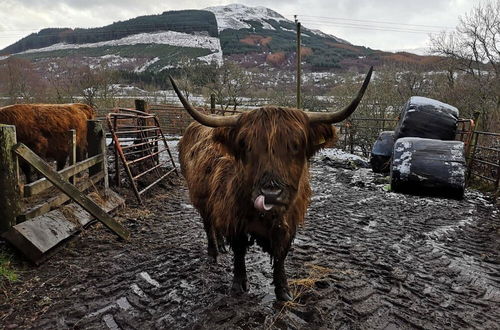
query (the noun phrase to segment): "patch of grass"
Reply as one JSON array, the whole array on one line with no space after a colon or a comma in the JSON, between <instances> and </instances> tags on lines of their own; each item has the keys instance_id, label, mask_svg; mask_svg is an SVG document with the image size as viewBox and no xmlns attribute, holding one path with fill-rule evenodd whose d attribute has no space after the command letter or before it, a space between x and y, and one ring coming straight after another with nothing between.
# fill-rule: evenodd
<instances>
[{"instance_id":1,"label":"patch of grass","mask_svg":"<svg viewBox=\"0 0 500 330\"><path fill-rule=\"evenodd\" d=\"M11 256L4 253L0 252L0 283L2 280L6 280L9 282L14 282L18 280L18 275L14 268L11 265Z\"/></svg>"}]
</instances>

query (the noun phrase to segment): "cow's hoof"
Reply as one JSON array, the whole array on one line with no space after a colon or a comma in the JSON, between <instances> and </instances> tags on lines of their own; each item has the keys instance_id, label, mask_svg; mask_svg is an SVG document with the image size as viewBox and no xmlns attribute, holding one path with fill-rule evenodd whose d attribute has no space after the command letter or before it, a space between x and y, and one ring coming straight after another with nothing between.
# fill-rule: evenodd
<instances>
[{"instance_id":1,"label":"cow's hoof","mask_svg":"<svg viewBox=\"0 0 500 330\"><path fill-rule=\"evenodd\" d=\"M218 252L216 248L208 248L208 259L210 263L217 264L217 262Z\"/></svg>"},{"instance_id":2,"label":"cow's hoof","mask_svg":"<svg viewBox=\"0 0 500 330\"><path fill-rule=\"evenodd\" d=\"M218 252L221 253L226 253L228 252L226 248L224 243L219 243L218 246Z\"/></svg>"},{"instance_id":3,"label":"cow's hoof","mask_svg":"<svg viewBox=\"0 0 500 330\"><path fill-rule=\"evenodd\" d=\"M208 263L216 265L217 263L217 254L211 254L209 253L207 257Z\"/></svg>"},{"instance_id":4,"label":"cow's hoof","mask_svg":"<svg viewBox=\"0 0 500 330\"><path fill-rule=\"evenodd\" d=\"M231 291L233 294L241 294L248 291L248 282L246 278L242 279L234 279L233 282L232 286Z\"/></svg>"},{"instance_id":5,"label":"cow's hoof","mask_svg":"<svg viewBox=\"0 0 500 330\"><path fill-rule=\"evenodd\" d=\"M287 287L276 287L275 290L275 292L277 300L285 302L288 301L292 301L293 299L293 297L290 291Z\"/></svg>"}]
</instances>

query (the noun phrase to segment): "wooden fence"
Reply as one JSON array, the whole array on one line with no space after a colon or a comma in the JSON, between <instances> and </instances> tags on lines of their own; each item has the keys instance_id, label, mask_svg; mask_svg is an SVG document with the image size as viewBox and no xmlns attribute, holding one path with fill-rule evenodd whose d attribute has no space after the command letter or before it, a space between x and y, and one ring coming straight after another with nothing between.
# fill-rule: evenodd
<instances>
[{"instance_id":1,"label":"wooden fence","mask_svg":"<svg viewBox=\"0 0 500 330\"><path fill-rule=\"evenodd\" d=\"M126 238L130 235L122 226L114 221L106 212L123 204L124 200L108 189L108 173L105 137L102 122L95 120L89 120L87 133L88 158L76 163L76 135L74 130L69 132L69 141L71 149L69 166L57 172L48 164L22 143L17 144L15 126L0 125L0 165L4 170L0 179L0 190L2 194L0 201L0 233L36 263L43 254L60 242L81 229L81 227L96 218L122 238ZM31 183L23 184L19 176L18 157L27 162L43 175L43 178ZM97 194L91 199L87 197L86 190L102 182L105 196ZM67 205L61 211L57 208L72 199L77 204ZM79 181L77 176L83 176Z\"/></svg>"}]
</instances>

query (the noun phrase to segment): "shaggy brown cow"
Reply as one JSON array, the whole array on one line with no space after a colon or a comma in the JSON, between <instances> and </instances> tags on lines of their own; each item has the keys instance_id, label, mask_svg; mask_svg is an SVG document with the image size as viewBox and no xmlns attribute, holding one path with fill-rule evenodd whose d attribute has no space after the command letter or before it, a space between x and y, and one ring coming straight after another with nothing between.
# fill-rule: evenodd
<instances>
[{"instance_id":1,"label":"shaggy brown cow","mask_svg":"<svg viewBox=\"0 0 500 330\"><path fill-rule=\"evenodd\" d=\"M216 259L218 245L222 248L220 237L224 236L234 252L234 275L232 291L239 293L248 290L245 262L245 256L248 246L255 242L271 255L273 266L273 281L277 298L284 301L292 299L288 286L284 266L284 262L297 228L302 223L310 201L311 191L309 180L309 158L335 136L331 124L345 119L356 109L368 85L372 72L371 68L356 98L344 110L333 113L310 113L295 109L275 107L263 107L237 116L217 117L202 114L192 107L182 95L171 77L172 85L185 108L198 123L192 123L186 130L179 144L179 156L182 172L187 182L192 203L200 212L208 238L208 254Z\"/></svg>"},{"instance_id":2,"label":"shaggy brown cow","mask_svg":"<svg viewBox=\"0 0 500 330\"><path fill-rule=\"evenodd\" d=\"M40 156L49 159L56 160L58 171L63 168L70 153L69 146L69 137L68 132L71 128L76 130L77 158L79 160L83 159L87 149L87 120L94 118L94 111L90 106L83 104L17 104L0 108L0 123L12 125L16 126L17 141L23 143ZM25 162L21 162L20 165L26 176L27 182L31 182L31 173L29 165Z\"/></svg>"}]
</instances>

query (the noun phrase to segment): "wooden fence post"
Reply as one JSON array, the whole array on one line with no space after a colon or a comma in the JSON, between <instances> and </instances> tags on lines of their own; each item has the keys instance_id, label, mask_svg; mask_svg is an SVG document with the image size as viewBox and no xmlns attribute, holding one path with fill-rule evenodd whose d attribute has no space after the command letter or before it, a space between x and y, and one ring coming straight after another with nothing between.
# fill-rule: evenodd
<instances>
[{"instance_id":1,"label":"wooden fence post","mask_svg":"<svg viewBox=\"0 0 500 330\"><path fill-rule=\"evenodd\" d=\"M16 224L16 218L19 214L21 210L21 195L18 178L18 165L17 157L13 151L13 146L17 143L15 126L9 125L4 125L0 124L0 167L2 170L0 177L0 191L3 195L0 199L0 233L7 231Z\"/></svg>"},{"instance_id":2,"label":"wooden fence post","mask_svg":"<svg viewBox=\"0 0 500 330\"><path fill-rule=\"evenodd\" d=\"M98 120L87 120L88 127L87 132L88 156L91 157L99 154L103 154L103 162L95 165L89 168L89 176L92 176L100 172L104 172L104 185L106 189L109 187L108 171L106 149L105 134L103 128L102 122Z\"/></svg>"},{"instance_id":3,"label":"wooden fence post","mask_svg":"<svg viewBox=\"0 0 500 330\"><path fill-rule=\"evenodd\" d=\"M118 148L115 144L114 140L113 141L114 151L114 155L115 175L115 185L118 187L120 187L121 183L120 173L119 158ZM117 119L116 115L113 119L113 130L116 131L117 131Z\"/></svg>"},{"instance_id":4,"label":"wooden fence post","mask_svg":"<svg viewBox=\"0 0 500 330\"><path fill-rule=\"evenodd\" d=\"M216 105L215 94L211 93L213 94L210 94L210 112L213 114L215 114L216 109Z\"/></svg>"},{"instance_id":5,"label":"wooden fence post","mask_svg":"<svg viewBox=\"0 0 500 330\"><path fill-rule=\"evenodd\" d=\"M139 99L137 99L133 102L135 102L135 106L136 110L146 112L146 104L147 104L145 100Z\"/></svg>"},{"instance_id":6,"label":"wooden fence post","mask_svg":"<svg viewBox=\"0 0 500 330\"><path fill-rule=\"evenodd\" d=\"M69 166L77 164L76 163L76 130L72 128L69 132L69 144L70 148L69 161ZM68 179L71 184L75 184L75 178L76 177L72 176Z\"/></svg>"}]
</instances>

